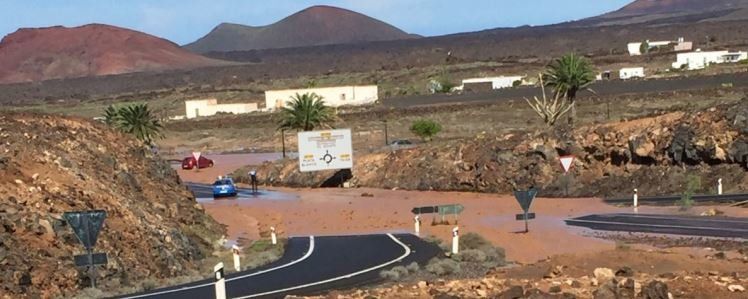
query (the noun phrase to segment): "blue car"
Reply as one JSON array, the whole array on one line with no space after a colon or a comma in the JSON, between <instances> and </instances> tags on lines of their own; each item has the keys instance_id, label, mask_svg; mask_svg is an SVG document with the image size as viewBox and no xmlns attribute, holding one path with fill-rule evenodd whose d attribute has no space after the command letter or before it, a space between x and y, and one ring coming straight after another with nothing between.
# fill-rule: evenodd
<instances>
[{"instance_id":1,"label":"blue car","mask_svg":"<svg viewBox=\"0 0 748 299\"><path fill-rule=\"evenodd\" d=\"M232 197L237 195L237 189L232 178L220 178L213 183L213 194L214 198L228 196Z\"/></svg>"}]
</instances>

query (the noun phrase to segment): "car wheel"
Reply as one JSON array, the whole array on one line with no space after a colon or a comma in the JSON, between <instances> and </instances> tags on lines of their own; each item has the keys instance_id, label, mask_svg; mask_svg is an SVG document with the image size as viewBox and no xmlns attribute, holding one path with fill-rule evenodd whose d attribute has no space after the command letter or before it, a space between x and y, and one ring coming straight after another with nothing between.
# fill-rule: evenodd
<instances>
[{"instance_id":1,"label":"car wheel","mask_svg":"<svg viewBox=\"0 0 748 299\"><path fill-rule=\"evenodd\" d=\"M236 191L235 193L232 193L231 195L232 197L236 197L237 195Z\"/></svg>"},{"instance_id":2,"label":"car wheel","mask_svg":"<svg viewBox=\"0 0 748 299\"><path fill-rule=\"evenodd\" d=\"M211 161L208 166L209 167L213 167L214 165L213 161L212 163Z\"/></svg>"}]
</instances>

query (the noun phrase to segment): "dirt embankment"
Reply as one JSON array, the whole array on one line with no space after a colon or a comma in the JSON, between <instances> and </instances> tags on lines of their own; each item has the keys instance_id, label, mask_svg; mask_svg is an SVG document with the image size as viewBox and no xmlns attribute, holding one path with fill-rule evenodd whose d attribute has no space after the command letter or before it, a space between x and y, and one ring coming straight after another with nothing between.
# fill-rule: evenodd
<instances>
[{"instance_id":1,"label":"dirt embankment","mask_svg":"<svg viewBox=\"0 0 748 299\"><path fill-rule=\"evenodd\" d=\"M106 210L108 216L96 243L95 251L107 253L110 263L98 269L98 286L108 290L131 286L139 280L164 278L192 274L200 260L211 253L216 240L225 230L201 209L190 192L182 185L176 173L162 160L131 138L108 130L102 125L78 119L22 114L0 114L0 208L0 294L12 297L70 297L88 284L85 273L77 271L73 264L73 255L85 252L70 228L62 218L63 212L96 209Z\"/></svg>"},{"instance_id":2,"label":"dirt embankment","mask_svg":"<svg viewBox=\"0 0 748 299\"><path fill-rule=\"evenodd\" d=\"M700 192L714 192L717 178L722 178L726 192L745 189L748 185L745 169L748 155L748 98L736 104L727 104L700 111L680 111L628 121L581 127L574 130L558 129L551 134L530 133L522 135L491 136L479 135L474 138L423 145L413 149L357 155L350 182L357 186L419 190L450 190L506 193L516 188L541 187L543 196L561 196L567 194L566 185L570 196L614 196L629 195L634 188L647 195L680 193L684 191L687 176L693 174L701 177L702 185ZM263 164L259 169L263 183L274 185L303 186L320 186L340 180L331 178L345 173L322 172L310 174L298 172L298 161L287 160L279 162ZM572 154L577 158L569 175L564 177L558 156Z\"/></svg>"}]
</instances>

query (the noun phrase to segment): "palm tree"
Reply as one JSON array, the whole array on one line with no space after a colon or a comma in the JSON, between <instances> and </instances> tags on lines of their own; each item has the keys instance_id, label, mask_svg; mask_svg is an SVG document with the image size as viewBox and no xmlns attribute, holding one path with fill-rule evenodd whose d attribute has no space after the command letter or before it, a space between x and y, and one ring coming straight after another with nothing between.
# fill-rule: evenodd
<instances>
[{"instance_id":1,"label":"palm tree","mask_svg":"<svg viewBox=\"0 0 748 299\"><path fill-rule=\"evenodd\" d=\"M576 117L575 98L579 90L591 90L587 87L595 81L595 75L592 66L588 60L581 56L570 53L557 59L546 68L545 77L546 85L553 87L554 91L559 94L564 95L571 108L571 113L569 117L569 122L572 126Z\"/></svg>"},{"instance_id":2,"label":"palm tree","mask_svg":"<svg viewBox=\"0 0 748 299\"><path fill-rule=\"evenodd\" d=\"M307 131L313 130L317 127L329 126L328 124L335 121L335 117L332 109L326 106L322 97L314 93L297 94L290 100L288 107L281 108L281 118L279 124L279 129L293 129Z\"/></svg>"},{"instance_id":3,"label":"palm tree","mask_svg":"<svg viewBox=\"0 0 748 299\"><path fill-rule=\"evenodd\" d=\"M162 138L161 132L162 126L159 121L151 112L147 104L136 104L116 109L110 105L105 111L105 122L111 126L125 133L133 135L134 137L150 146L156 138Z\"/></svg>"}]
</instances>

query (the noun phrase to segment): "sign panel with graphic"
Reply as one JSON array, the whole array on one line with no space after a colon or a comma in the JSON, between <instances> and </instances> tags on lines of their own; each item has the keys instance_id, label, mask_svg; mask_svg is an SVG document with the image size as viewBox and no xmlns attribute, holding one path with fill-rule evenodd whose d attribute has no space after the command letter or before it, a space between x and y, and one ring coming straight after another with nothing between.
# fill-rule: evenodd
<instances>
[{"instance_id":1,"label":"sign panel with graphic","mask_svg":"<svg viewBox=\"0 0 748 299\"><path fill-rule=\"evenodd\" d=\"M352 169L353 163L351 133L350 129L301 132L298 133L298 146L300 171L305 172L342 169Z\"/></svg>"},{"instance_id":2,"label":"sign panel with graphic","mask_svg":"<svg viewBox=\"0 0 748 299\"><path fill-rule=\"evenodd\" d=\"M575 159L575 156L570 155L568 156L563 156L559 158L560 161L565 173L568 173L572 166Z\"/></svg>"}]
</instances>

